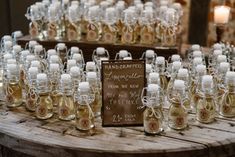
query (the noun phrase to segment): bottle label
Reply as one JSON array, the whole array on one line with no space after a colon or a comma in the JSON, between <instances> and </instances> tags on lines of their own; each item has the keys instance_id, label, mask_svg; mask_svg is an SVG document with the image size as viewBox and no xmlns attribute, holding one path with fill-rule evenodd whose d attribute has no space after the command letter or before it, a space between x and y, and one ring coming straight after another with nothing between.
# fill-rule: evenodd
<instances>
[{"instance_id":1,"label":"bottle label","mask_svg":"<svg viewBox=\"0 0 235 157\"><path fill-rule=\"evenodd\" d=\"M149 33L144 33L142 36L142 42L147 43L152 43L154 41L153 37L154 36Z\"/></svg>"},{"instance_id":2,"label":"bottle label","mask_svg":"<svg viewBox=\"0 0 235 157\"><path fill-rule=\"evenodd\" d=\"M160 128L159 121L158 119L153 119L155 120L151 120L145 121L145 125L144 123L145 129L146 131L151 133L152 132L158 132Z\"/></svg>"},{"instance_id":3,"label":"bottle label","mask_svg":"<svg viewBox=\"0 0 235 157\"><path fill-rule=\"evenodd\" d=\"M82 128L85 130L90 128L91 122L89 118L80 118L79 120L79 124L81 127Z\"/></svg>"},{"instance_id":4,"label":"bottle label","mask_svg":"<svg viewBox=\"0 0 235 157\"><path fill-rule=\"evenodd\" d=\"M103 37L104 38L104 42L113 42L114 38L113 34L111 33L105 33Z\"/></svg>"},{"instance_id":5,"label":"bottle label","mask_svg":"<svg viewBox=\"0 0 235 157\"><path fill-rule=\"evenodd\" d=\"M28 92L27 97L26 105L28 109L35 110L36 106L36 94L35 93L31 93L32 91L31 89L29 94Z\"/></svg>"},{"instance_id":6,"label":"bottle label","mask_svg":"<svg viewBox=\"0 0 235 157\"><path fill-rule=\"evenodd\" d=\"M92 41L96 40L98 38L98 34L94 31L93 30L89 30L87 33L87 40Z\"/></svg>"},{"instance_id":7,"label":"bottle label","mask_svg":"<svg viewBox=\"0 0 235 157\"><path fill-rule=\"evenodd\" d=\"M12 94L7 93L6 96L6 102L11 103L15 102L14 101L14 99L12 95Z\"/></svg>"},{"instance_id":8,"label":"bottle label","mask_svg":"<svg viewBox=\"0 0 235 157\"><path fill-rule=\"evenodd\" d=\"M67 34L67 38L70 40L77 40L77 36L78 36L76 31L72 29L68 29Z\"/></svg>"},{"instance_id":9,"label":"bottle label","mask_svg":"<svg viewBox=\"0 0 235 157\"><path fill-rule=\"evenodd\" d=\"M186 121L184 117L180 116L176 117L172 120L174 120L175 127L183 127L185 125Z\"/></svg>"},{"instance_id":10,"label":"bottle label","mask_svg":"<svg viewBox=\"0 0 235 157\"><path fill-rule=\"evenodd\" d=\"M32 37L37 37L39 34L39 30L36 23L32 23L32 26L31 24L29 32L31 36Z\"/></svg>"},{"instance_id":11,"label":"bottle label","mask_svg":"<svg viewBox=\"0 0 235 157\"><path fill-rule=\"evenodd\" d=\"M59 113L58 114L62 117L68 117L69 115L69 109L66 107L64 106L59 108Z\"/></svg>"},{"instance_id":12,"label":"bottle label","mask_svg":"<svg viewBox=\"0 0 235 157\"><path fill-rule=\"evenodd\" d=\"M203 121L207 121L210 117L210 114L206 109L202 108L204 109L199 109L198 113L199 111L199 117L198 118Z\"/></svg>"},{"instance_id":13,"label":"bottle label","mask_svg":"<svg viewBox=\"0 0 235 157\"><path fill-rule=\"evenodd\" d=\"M225 114L231 114L232 110L231 106L227 105L223 105L222 108L222 113Z\"/></svg>"},{"instance_id":14,"label":"bottle label","mask_svg":"<svg viewBox=\"0 0 235 157\"><path fill-rule=\"evenodd\" d=\"M47 34L49 39L54 39L57 35L56 29L57 31L57 29L55 24L51 23L52 24L48 24L48 29Z\"/></svg>"},{"instance_id":15,"label":"bottle label","mask_svg":"<svg viewBox=\"0 0 235 157\"><path fill-rule=\"evenodd\" d=\"M131 43L133 39L132 34L131 32L125 32L124 35L124 41L128 43Z\"/></svg>"},{"instance_id":16,"label":"bottle label","mask_svg":"<svg viewBox=\"0 0 235 157\"><path fill-rule=\"evenodd\" d=\"M45 105L41 105L37 107L36 111L37 115L41 117L45 117L47 115L48 111L47 107Z\"/></svg>"}]
</instances>

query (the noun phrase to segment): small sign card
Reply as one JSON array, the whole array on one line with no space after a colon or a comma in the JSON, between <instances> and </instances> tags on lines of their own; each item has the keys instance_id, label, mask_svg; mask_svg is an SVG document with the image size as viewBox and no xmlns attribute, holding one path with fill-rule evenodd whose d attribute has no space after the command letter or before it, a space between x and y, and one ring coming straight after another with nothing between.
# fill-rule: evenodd
<instances>
[{"instance_id":1,"label":"small sign card","mask_svg":"<svg viewBox=\"0 0 235 157\"><path fill-rule=\"evenodd\" d=\"M142 90L145 86L145 61L141 60L127 60L123 61L102 61L102 98L103 96L102 105L102 126L134 126L143 125L143 109L141 99L141 94Z\"/></svg>"}]
</instances>

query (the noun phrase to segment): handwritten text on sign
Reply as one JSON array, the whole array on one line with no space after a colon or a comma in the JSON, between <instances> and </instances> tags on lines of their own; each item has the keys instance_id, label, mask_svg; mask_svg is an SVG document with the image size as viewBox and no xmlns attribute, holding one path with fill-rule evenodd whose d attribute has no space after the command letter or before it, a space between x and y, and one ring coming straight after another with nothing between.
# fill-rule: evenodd
<instances>
[{"instance_id":1,"label":"handwritten text on sign","mask_svg":"<svg viewBox=\"0 0 235 157\"><path fill-rule=\"evenodd\" d=\"M103 126L113 126L136 125L143 125L143 119L142 115L143 111L142 106L140 95L142 90L145 85L145 65L144 61L105 61L102 65L102 76L103 98L103 105L102 110Z\"/></svg>"}]
</instances>

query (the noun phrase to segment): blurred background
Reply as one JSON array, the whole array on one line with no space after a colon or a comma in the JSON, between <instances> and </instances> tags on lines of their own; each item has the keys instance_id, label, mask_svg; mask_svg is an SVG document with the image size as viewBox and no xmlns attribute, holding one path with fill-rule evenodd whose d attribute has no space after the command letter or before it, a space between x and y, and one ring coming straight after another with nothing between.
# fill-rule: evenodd
<instances>
[{"instance_id":1,"label":"blurred background","mask_svg":"<svg viewBox=\"0 0 235 157\"><path fill-rule=\"evenodd\" d=\"M213 21L213 9L215 5L226 3L225 4L231 7L230 21L227 27L223 37L224 40L235 44L235 14L234 10L235 6L235 0L174 0L177 2L181 3L183 7L184 11L184 15L182 23L183 29L182 42L188 44L199 44L205 46L210 46L216 41L215 28ZM6 34L12 34L10 33L17 30L21 30L25 35L28 34L28 25L29 21L24 16L26 12L28 6L40 0L0 0L0 17L1 21L0 24L0 37ZM132 1L128 0L126 1Z\"/></svg>"}]
</instances>

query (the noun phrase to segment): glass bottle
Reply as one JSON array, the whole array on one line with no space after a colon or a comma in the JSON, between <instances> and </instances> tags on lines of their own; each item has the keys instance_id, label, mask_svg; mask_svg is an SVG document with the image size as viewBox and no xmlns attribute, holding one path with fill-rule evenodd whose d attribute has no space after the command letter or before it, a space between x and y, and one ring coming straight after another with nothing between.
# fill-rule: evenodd
<instances>
[{"instance_id":1,"label":"glass bottle","mask_svg":"<svg viewBox=\"0 0 235 157\"><path fill-rule=\"evenodd\" d=\"M116 24L117 30L117 41L119 42L121 41L122 31L124 25L123 16L123 12L125 8L125 2L123 3L119 3L124 1L118 1L115 7L117 18Z\"/></svg>"},{"instance_id":2,"label":"glass bottle","mask_svg":"<svg viewBox=\"0 0 235 157\"><path fill-rule=\"evenodd\" d=\"M19 70L18 65L14 64L8 64L7 66L7 70L6 91L6 103L8 107L16 107L20 106L23 102L22 95L22 87L20 83L19 74Z\"/></svg>"},{"instance_id":3,"label":"glass bottle","mask_svg":"<svg viewBox=\"0 0 235 157\"><path fill-rule=\"evenodd\" d=\"M210 75L204 75L202 78L202 88L201 92L202 92L197 104L196 105L196 118L199 122L204 123L209 123L213 122L215 118L216 106L214 96L215 98L215 93L214 95L215 90L213 81L213 77Z\"/></svg>"},{"instance_id":4,"label":"glass bottle","mask_svg":"<svg viewBox=\"0 0 235 157\"><path fill-rule=\"evenodd\" d=\"M39 59L44 59L46 53L45 50L42 45L36 45L34 49L34 55Z\"/></svg>"},{"instance_id":5,"label":"glass bottle","mask_svg":"<svg viewBox=\"0 0 235 157\"><path fill-rule=\"evenodd\" d=\"M180 61L182 61L182 57L181 59L180 55L176 54L173 55L168 58L168 60L167 73L170 74L172 69L172 63L176 61L182 62Z\"/></svg>"},{"instance_id":6,"label":"glass bottle","mask_svg":"<svg viewBox=\"0 0 235 157\"><path fill-rule=\"evenodd\" d=\"M180 80L175 80L173 89L172 98L170 102L171 104L169 109L168 118L168 126L173 129L180 130L186 129L188 121L187 116L187 111L184 106L183 103L184 102L183 98L185 94L185 85L184 81Z\"/></svg>"},{"instance_id":7,"label":"glass bottle","mask_svg":"<svg viewBox=\"0 0 235 157\"><path fill-rule=\"evenodd\" d=\"M73 68L72 66L69 72L70 75L72 79L73 86L72 86L74 94L76 94L76 92L78 89L79 83L80 83L82 78L81 73L81 71L79 67L75 66Z\"/></svg>"},{"instance_id":8,"label":"glass bottle","mask_svg":"<svg viewBox=\"0 0 235 157\"><path fill-rule=\"evenodd\" d=\"M142 16L140 22L140 43L143 44L151 45L154 44L155 40L155 36L154 23L154 14L152 8L148 10L145 9L142 14Z\"/></svg>"},{"instance_id":9,"label":"glass bottle","mask_svg":"<svg viewBox=\"0 0 235 157\"><path fill-rule=\"evenodd\" d=\"M141 55L143 56L139 59L144 59L146 64L154 64L156 59L157 55L154 51L155 50L147 50Z\"/></svg>"},{"instance_id":10,"label":"glass bottle","mask_svg":"<svg viewBox=\"0 0 235 157\"><path fill-rule=\"evenodd\" d=\"M72 87L72 80L70 75L68 74L63 74L61 75L60 84L60 92L62 93L60 98L59 100L58 109L58 113L59 119L64 120L71 120L75 118L74 100Z\"/></svg>"},{"instance_id":11,"label":"glass bottle","mask_svg":"<svg viewBox=\"0 0 235 157\"><path fill-rule=\"evenodd\" d=\"M36 88L37 94L38 96L36 104L36 108L35 115L36 113L36 118L44 120L47 119L51 118L53 115L53 107L52 100L50 96L50 92L49 83L47 76L45 73L39 73L38 75L37 73Z\"/></svg>"},{"instance_id":12,"label":"glass bottle","mask_svg":"<svg viewBox=\"0 0 235 157\"><path fill-rule=\"evenodd\" d=\"M148 87L143 89L141 97L143 105L146 106L146 107L143 114L144 130L146 134L150 134L153 135L161 133L163 130L163 117L162 108L163 104L160 101L161 93L159 89L161 88L158 85L154 84L149 84ZM145 94L146 92L146 96Z\"/></svg>"},{"instance_id":13,"label":"glass bottle","mask_svg":"<svg viewBox=\"0 0 235 157\"><path fill-rule=\"evenodd\" d=\"M67 39L70 41L79 41L81 37L81 35L80 22L79 24L80 20L78 15L77 8L79 6L70 6L69 9L68 13L68 17L69 21L67 25L67 30L66 35L67 33Z\"/></svg>"},{"instance_id":14,"label":"glass bottle","mask_svg":"<svg viewBox=\"0 0 235 157\"><path fill-rule=\"evenodd\" d=\"M88 131L94 128L95 127L94 120L94 115L92 110L90 106L91 102L95 99L91 95L90 87L88 82L81 82L80 84L79 82L79 87L77 97L75 98L76 116L76 128L81 131Z\"/></svg>"},{"instance_id":15,"label":"glass bottle","mask_svg":"<svg viewBox=\"0 0 235 157\"><path fill-rule=\"evenodd\" d=\"M146 72L146 78L148 81L149 75L150 73L154 71L153 70L152 64L146 64L145 66L146 70L145 74Z\"/></svg>"},{"instance_id":16,"label":"glass bottle","mask_svg":"<svg viewBox=\"0 0 235 157\"><path fill-rule=\"evenodd\" d=\"M136 43L135 34L135 28L136 20L134 18L134 14L135 14L134 10L130 9L126 9L124 12L124 25L122 29L121 43L122 42L124 44L132 44Z\"/></svg>"},{"instance_id":17,"label":"glass bottle","mask_svg":"<svg viewBox=\"0 0 235 157\"><path fill-rule=\"evenodd\" d=\"M48 40L53 40L60 39L59 26L59 21L57 13L56 6L52 5L51 5L48 10L48 17L47 32L47 36Z\"/></svg>"},{"instance_id":18,"label":"glass bottle","mask_svg":"<svg viewBox=\"0 0 235 157\"><path fill-rule=\"evenodd\" d=\"M120 50L117 54L116 52L115 60L122 60L126 57L132 57L131 53L126 50Z\"/></svg>"},{"instance_id":19,"label":"glass bottle","mask_svg":"<svg viewBox=\"0 0 235 157\"><path fill-rule=\"evenodd\" d=\"M28 71L25 88L26 95L26 99L25 106L28 111L30 111L34 112L36 109L37 94L36 93L36 79L37 75L39 72L37 67L30 67Z\"/></svg>"},{"instance_id":20,"label":"glass bottle","mask_svg":"<svg viewBox=\"0 0 235 157\"><path fill-rule=\"evenodd\" d=\"M97 76L97 73L95 72L87 72L86 77L86 81L89 82L90 87L92 92L94 92L95 97L93 102L90 104L93 112L96 115L94 116L99 116L101 113L101 107L102 103L101 94L101 85L99 84L99 80Z\"/></svg>"},{"instance_id":21,"label":"glass bottle","mask_svg":"<svg viewBox=\"0 0 235 157\"><path fill-rule=\"evenodd\" d=\"M63 66L64 65L67 59L66 56L67 58L67 45L66 47L65 43L58 43L55 48L57 52L57 53L62 61Z\"/></svg>"},{"instance_id":22,"label":"glass bottle","mask_svg":"<svg viewBox=\"0 0 235 157\"><path fill-rule=\"evenodd\" d=\"M99 17L99 10L100 12L99 6L93 6L89 8L88 13L88 22L87 29L86 40L89 41L99 41L101 37L102 29L102 28Z\"/></svg>"},{"instance_id":23,"label":"glass bottle","mask_svg":"<svg viewBox=\"0 0 235 157\"><path fill-rule=\"evenodd\" d=\"M98 64L100 60L105 59L109 59L110 58L109 53L104 47L97 47L96 50L93 51L92 58L95 63Z\"/></svg>"},{"instance_id":24,"label":"glass bottle","mask_svg":"<svg viewBox=\"0 0 235 157\"><path fill-rule=\"evenodd\" d=\"M104 24L103 23L102 41L105 43L114 43L112 44L116 43L117 39L117 26L116 28L115 24L117 20L116 13L114 8L110 7L111 8L107 8L105 13Z\"/></svg>"},{"instance_id":25,"label":"glass bottle","mask_svg":"<svg viewBox=\"0 0 235 157\"><path fill-rule=\"evenodd\" d=\"M157 57L156 60L155 65L155 69L157 73L158 71L160 78L161 85L160 83L161 88L165 91L167 89L168 81L166 76L166 72L165 69L166 71L166 66L165 64L167 63L164 57Z\"/></svg>"},{"instance_id":26,"label":"glass bottle","mask_svg":"<svg viewBox=\"0 0 235 157\"><path fill-rule=\"evenodd\" d=\"M235 117L235 72L227 72L226 75L226 88L225 92L223 96L221 105L218 107L220 108L219 112L222 116L227 117Z\"/></svg>"}]
</instances>

